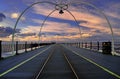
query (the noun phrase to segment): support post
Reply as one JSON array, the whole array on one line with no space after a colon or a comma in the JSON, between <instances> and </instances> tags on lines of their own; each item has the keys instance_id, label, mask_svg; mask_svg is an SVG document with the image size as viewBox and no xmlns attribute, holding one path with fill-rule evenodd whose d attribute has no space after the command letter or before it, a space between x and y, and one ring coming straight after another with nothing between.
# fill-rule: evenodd
<instances>
[{"instance_id":1,"label":"support post","mask_svg":"<svg viewBox=\"0 0 120 79\"><path fill-rule=\"evenodd\" d=\"M18 55L18 41L16 41L16 55Z\"/></svg>"},{"instance_id":2,"label":"support post","mask_svg":"<svg viewBox=\"0 0 120 79\"><path fill-rule=\"evenodd\" d=\"M87 48L87 41L85 44L85 48Z\"/></svg>"},{"instance_id":3,"label":"support post","mask_svg":"<svg viewBox=\"0 0 120 79\"><path fill-rule=\"evenodd\" d=\"M79 43L79 49L80 47L80 41Z\"/></svg>"},{"instance_id":4,"label":"support post","mask_svg":"<svg viewBox=\"0 0 120 79\"><path fill-rule=\"evenodd\" d=\"M83 41L82 43L82 49L83 47Z\"/></svg>"},{"instance_id":5,"label":"support post","mask_svg":"<svg viewBox=\"0 0 120 79\"><path fill-rule=\"evenodd\" d=\"M27 40L25 43L25 52L27 52Z\"/></svg>"},{"instance_id":6,"label":"support post","mask_svg":"<svg viewBox=\"0 0 120 79\"><path fill-rule=\"evenodd\" d=\"M92 49L92 42L90 42L90 49Z\"/></svg>"},{"instance_id":7,"label":"support post","mask_svg":"<svg viewBox=\"0 0 120 79\"><path fill-rule=\"evenodd\" d=\"M2 59L2 41L0 39L0 59Z\"/></svg>"},{"instance_id":8,"label":"support post","mask_svg":"<svg viewBox=\"0 0 120 79\"><path fill-rule=\"evenodd\" d=\"M34 47L36 51L36 43L34 43Z\"/></svg>"},{"instance_id":9,"label":"support post","mask_svg":"<svg viewBox=\"0 0 120 79\"><path fill-rule=\"evenodd\" d=\"M99 52L99 40L97 43L97 49Z\"/></svg>"},{"instance_id":10,"label":"support post","mask_svg":"<svg viewBox=\"0 0 120 79\"><path fill-rule=\"evenodd\" d=\"M31 41L31 52L33 49L33 43Z\"/></svg>"}]
</instances>

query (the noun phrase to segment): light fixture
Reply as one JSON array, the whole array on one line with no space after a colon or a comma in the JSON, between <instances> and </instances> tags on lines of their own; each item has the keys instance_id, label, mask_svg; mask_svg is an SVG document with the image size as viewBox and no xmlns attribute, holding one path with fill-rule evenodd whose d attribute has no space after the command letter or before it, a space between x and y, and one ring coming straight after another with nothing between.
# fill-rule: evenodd
<instances>
[{"instance_id":1,"label":"light fixture","mask_svg":"<svg viewBox=\"0 0 120 79\"><path fill-rule=\"evenodd\" d=\"M63 14L64 13L62 9L61 11L60 9L59 14Z\"/></svg>"},{"instance_id":2,"label":"light fixture","mask_svg":"<svg viewBox=\"0 0 120 79\"><path fill-rule=\"evenodd\" d=\"M68 9L68 5L66 4L57 4L55 7L55 9L59 11L59 14L63 14L65 12L62 10L67 10Z\"/></svg>"}]
</instances>

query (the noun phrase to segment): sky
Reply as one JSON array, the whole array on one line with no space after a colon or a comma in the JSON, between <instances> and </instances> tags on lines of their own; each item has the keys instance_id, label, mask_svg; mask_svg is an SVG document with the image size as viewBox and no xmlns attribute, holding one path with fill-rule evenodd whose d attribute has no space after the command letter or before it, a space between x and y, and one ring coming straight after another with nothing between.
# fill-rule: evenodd
<instances>
[{"instance_id":1,"label":"sky","mask_svg":"<svg viewBox=\"0 0 120 79\"><path fill-rule=\"evenodd\" d=\"M82 41L80 40L89 41L110 41L111 39L111 33L109 25L106 20L102 13L103 13L104 13L110 22L111 25L114 33L114 37L116 41L119 41L120 39L120 0L0 0L0 40L5 41L11 41L12 34L14 30L13 31L16 22L21 13L28 7L32 4L36 2L48 1L51 2L58 4L69 4L68 7L68 12L66 10L63 10L64 13L63 14L59 14L59 10L54 11L47 19L44 24L42 30L40 34L40 28L43 22L48 15L54 10L55 10L55 5L50 4L46 3L40 3L33 6L25 12L19 21L15 31L15 40L18 41L39 41L39 36L41 35L41 39L40 40L43 42L51 42L55 41L60 42ZM98 9L102 11L103 12L101 13L93 7L87 4L82 4L81 2L89 3L97 7ZM70 11L73 15L72 17L70 13L69 13ZM74 17L77 21L77 23L75 22Z\"/></svg>"}]
</instances>

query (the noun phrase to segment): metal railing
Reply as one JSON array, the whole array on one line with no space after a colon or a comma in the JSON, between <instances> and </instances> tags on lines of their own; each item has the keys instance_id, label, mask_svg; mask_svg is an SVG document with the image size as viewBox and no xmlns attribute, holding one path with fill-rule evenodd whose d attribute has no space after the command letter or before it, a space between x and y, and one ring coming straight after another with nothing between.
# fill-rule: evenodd
<instances>
[{"instance_id":1,"label":"metal railing","mask_svg":"<svg viewBox=\"0 0 120 79\"><path fill-rule=\"evenodd\" d=\"M40 47L41 46L49 45L53 43L43 43L39 44L35 42L29 42L25 41L27 42L19 41L14 42L14 53L12 52L13 50L12 46L12 42L10 41L0 41L0 59L11 56L15 55L19 55L21 53L31 51Z\"/></svg>"},{"instance_id":2,"label":"metal railing","mask_svg":"<svg viewBox=\"0 0 120 79\"><path fill-rule=\"evenodd\" d=\"M115 51L120 54L120 42L115 42Z\"/></svg>"},{"instance_id":3,"label":"metal railing","mask_svg":"<svg viewBox=\"0 0 120 79\"><path fill-rule=\"evenodd\" d=\"M100 41L94 42L96 41L92 42L85 42L71 43L63 43L70 46L80 47L78 48L84 48L96 51L102 52L102 43L104 42L98 42ZM115 52L120 55L120 42L115 42L115 46L114 44L115 48Z\"/></svg>"}]
</instances>

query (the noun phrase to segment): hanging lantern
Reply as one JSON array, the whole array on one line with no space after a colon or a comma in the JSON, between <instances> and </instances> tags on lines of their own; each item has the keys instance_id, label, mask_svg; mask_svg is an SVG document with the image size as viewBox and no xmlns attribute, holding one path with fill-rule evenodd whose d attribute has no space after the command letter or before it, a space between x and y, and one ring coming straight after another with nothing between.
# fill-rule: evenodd
<instances>
[{"instance_id":1,"label":"hanging lantern","mask_svg":"<svg viewBox=\"0 0 120 79\"><path fill-rule=\"evenodd\" d=\"M59 14L63 14L64 13L62 9L61 11L60 9Z\"/></svg>"}]
</instances>

